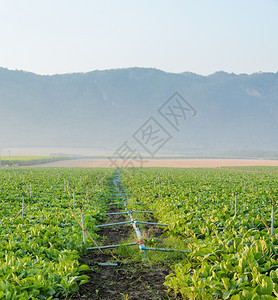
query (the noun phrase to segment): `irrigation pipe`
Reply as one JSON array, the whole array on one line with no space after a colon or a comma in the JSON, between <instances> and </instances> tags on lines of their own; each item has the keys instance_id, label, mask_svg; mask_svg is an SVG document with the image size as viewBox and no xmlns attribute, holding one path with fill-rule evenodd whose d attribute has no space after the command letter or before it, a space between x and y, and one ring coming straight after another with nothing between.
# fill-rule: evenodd
<instances>
[{"instance_id":1,"label":"irrigation pipe","mask_svg":"<svg viewBox=\"0 0 278 300\"><path fill-rule=\"evenodd\" d=\"M133 222L137 224L144 224L149 225L164 226L169 226L169 224L163 224L159 223L147 222L134 220Z\"/></svg>"},{"instance_id":2,"label":"irrigation pipe","mask_svg":"<svg viewBox=\"0 0 278 300\"><path fill-rule=\"evenodd\" d=\"M96 263L97 265L102 266L118 266L118 264L116 263Z\"/></svg>"},{"instance_id":3,"label":"irrigation pipe","mask_svg":"<svg viewBox=\"0 0 278 300\"><path fill-rule=\"evenodd\" d=\"M105 204L106 206L117 205L126 205L126 203L124 202L120 202L122 203L111 203ZM132 205L148 205L145 203L132 203Z\"/></svg>"},{"instance_id":4,"label":"irrigation pipe","mask_svg":"<svg viewBox=\"0 0 278 300\"><path fill-rule=\"evenodd\" d=\"M156 212L152 211L129 211L127 212L121 212L107 213L104 215L117 215L124 214L139 213L149 213L153 214Z\"/></svg>"},{"instance_id":5,"label":"irrigation pipe","mask_svg":"<svg viewBox=\"0 0 278 300\"><path fill-rule=\"evenodd\" d=\"M120 225L131 223L133 222L131 221L124 221L126 222L111 223L99 225L95 226L97 227L106 227Z\"/></svg>"},{"instance_id":6,"label":"irrigation pipe","mask_svg":"<svg viewBox=\"0 0 278 300\"><path fill-rule=\"evenodd\" d=\"M85 234L87 235L96 246L96 248L102 252L103 254L103 251L101 249L91 236L87 231L82 225L71 209L70 210L70 211L73 216L76 220L82 229Z\"/></svg>"},{"instance_id":7,"label":"irrigation pipe","mask_svg":"<svg viewBox=\"0 0 278 300\"><path fill-rule=\"evenodd\" d=\"M131 220L132 221L127 221L114 223L110 223L106 224L98 225L95 227L107 227L111 226L122 225L132 223L137 225L138 224L154 225L161 226L169 226L169 224L165 224L149 222L138 221L133 219L133 216ZM132 216L131 213L130 216Z\"/></svg>"},{"instance_id":8,"label":"irrigation pipe","mask_svg":"<svg viewBox=\"0 0 278 300\"><path fill-rule=\"evenodd\" d=\"M144 251L145 250L159 251L168 252L180 252L189 253L192 251L186 250L173 249L159 248L154 248L146 247L142 247Z\"/></svg>"},{"instance_id":9,"label":"irrigation pipe","mask_svg":"<svg viewBox=\"0 0 278 300\"><path fill-rule=\"evenodd\" d=\"M129 214L131 221L132 224L135 231L136 235L138 239L138 244L140 251L143 251L144 252L145 257L146 255L146 254L143 250L144 250L145 245L142 239L142 237L139 227L137 225L137 221L136 223L134 219L133 218L132 214L133 213Z\"/></svg>"},{"instance_id":10,"label":"irrigation pipe","mask_svg":"<svg viewBox=\"0 0 278 300\"><path fill-rule=\"evenodd\" d=\"M129 214L130 218L131 221L127 222L121 222L126 224L128 223L132 223L134 229L137 237L138 239L138 243L135 244L138 244L140 251L142 251L144 252L145 257L146 255L145 251L143 251L143 247L145 247L144 242L143 244L142 236L140 230L137 225L137 221L136 223L132 215L132 211L126 211L127 214ZM127 210L127 199L128 198L124 197L124 203L121 203L125 206L125 210ZM118 176L118 180L122 179L121 178L120 173ZM121 192L120 189L119 191L121 194L121 196L123 196ZM119 189L119 185L117 185L118 187Z\"/></svg>"},{"instance_id":11,"label":"irrigation pipe","mask_svg":"<svg viewBox=\"0 0 278 300\"><path fill-rule=\"evenodd\" d=\"M96 227L102 227L120 225L125 224L132 223L134 229L139 242L135 243L130 243L125 245L136 245L136 243L139 247L140 251L144 251L143 252L146 257L146 253L144 250L158 251L169 252L179 252L188 253L191 251L185 250L174 249L158 248L154 248L146 247L139 228L137 225L140 224L150 225L163 226L169 226L168 224L164 224L152 222L148 222L138 221L134 219L132 214L135 213L156 213L152 211L132 211L134 210L127 211L127 199L128 198L124 197L124 202L122 203L110 203L105 205L124 205L126 211L124 212L106 213L106 215L115 215L128 214L130 217L130 221L114 223L99 225ZM111 245L107 246L103 246L101 247L102 249L119 247L122 245ZM119 183L118 185L116 181L120 181L120 176L117 176L116 180L112 182L118 187L119 190ZM135 204L147 204L145 203L132 203ZM96 249L95 247L93 248L86 248L89 249ZM121 198L124 195L120 194Z\"/></svg>"},{"instance_id":12,"label":"irrigation pipe","mask_svg":"<svg viewBox=\"0 0 278 300\"><path fill-rule=\"evenodd\" d=\"M130 246L139 244L137 243L127 243L125 244L117 244L113 245L99 246L100 249L104 249L115 248L123 246ZM99 248L97 247L92 247L88 248L85 249L89 250L95 250Z\"/></svg>"}]
</instances>

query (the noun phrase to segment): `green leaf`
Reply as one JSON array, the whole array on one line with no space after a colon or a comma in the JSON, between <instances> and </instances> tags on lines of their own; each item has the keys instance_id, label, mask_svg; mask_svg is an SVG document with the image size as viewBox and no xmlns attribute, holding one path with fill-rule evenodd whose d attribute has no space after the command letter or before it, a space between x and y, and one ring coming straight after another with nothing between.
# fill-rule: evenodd
<instances>
[{"instance_id":1,"label":"green leaf","mask_svg":"<svg viewBox=\"0 0 278 300\"><path fill-rule=\"evenodd\" d=\"M269 277L264 277L262 280L262 281L261 285L257 287L257 293L260 295L272 295L273 289L273 282L271 278Z\"/></svg>"},{"instance_id":2,"label":"green leaf","mask_svg":"<svg viewBox=\"0 0 278 300\"><path fill-rule=\"evenodd\" d=\"M228 278L223 278L221 279L224 285L226 291L229 291L231 284L230 283L230 279Z\"/></svg>"},{"instance_id":3,"label":"green leaf","mask_svg":"<svg viewBox=\"0 0 278 300\"><path fill-rule=\"evenodd\" d=\"M29 294L32 295L34 297L40 294L40 291L38 290L32 289L31 293Z\"/></svg>"},{"instance_id":4,"label":"green leaf","mask_svg":"<svg viewBox=\"0 0 278 300\"><path fill-rule=\"evenodd\" d=\"M67 282L63 279L60 283L62 287L65 287L63 288L68 289L69 286Z\"/></svg>"},{"instance_id":5,"label":"green leaf","mask_svg":"<svg viewBox=\"0 0 278 300\"><path fill-rule=\"evenodd\" d=\"M84 264L80 266L79 267L79 271L90 271L90 267L88 265L84 265Z\"/></svg>"},{"instance_id":6,"label":"green leaf","mask_svg":"<svg viewBox=\"0 0 278 300\"><path fill-rule=\"evenodd\" d=\"M268 295L262 295L260 299L263 300L274 300L278 298Z\"/></svg>"},{"instance_id":7,"label":"green leaf","mask_svg":"<svg viewBox=\"0 0 278 300\"><path fill-rule=\"evenodd\" d=\"M260 300L261 299L260 296L256 293L254 293L251 299L252 300Z\"/></svg>"},{"instance_id":8,"label":"green leaf","mask_svg":"<svg viewBox=\"0 0 278 300\"><path fill-rule=\"evenodd\" d=\"M53 288L49 287L47 290L47 294L49 295L54 295L55 294L55 290ZM51 296L51 297L52 297L53 296Z\"/></svg>"},{"instance_id":9,"label":"green leaf","mask_svg":"<svg viewBox=\"0 0 278 300\"><path fill-rule=\"evenodd\" d=\"M225 291L222 296L224 300L229 299L231 292L232 291Z\"/></svg>"},{"instance_id":10,"label":"green leaf","mask_svg":"<svg viewBox=\"0 0 278 300\"><path fill-rule=\"evenodd\" d=\"M231 298L231 300L241 300L239 294L235 295L234 294Z\"/></svg>"},{"instance_id":11,"label":"green leaf","mask_svg":"<svg viewBox=\"0 0 278 300\"><path fill-rule=\"evenodd\" d=\"M79 286L77 284L72 287L70 288L72 289L70 289L72 293L74 293L78 291L79 290Z\"/></svg>"},{"instance_id":12,"label":"green leaf","mask_svg":"<svg viewBox=\"0 0 278 300\"><path fill-rule=\"evenodd\" d=\"M89 276L85 275L82 275L77 278L80 280L85 280L89 279Z\"/></svg>"},{"instance_id":13,"label":"green leaf","mask_svg":"<svg viewBox=\"0 0 278 300\"><path fill-rule=\"evenodd\" d=\"M11 292L9 291L7 291L5 295L7 297L4 299L10 300L12 295L11 296Z\"/></svg>"},{"instance_id":14,"label":"green leaf","mask_svg":"<svg viewBox=\"0 0 278 300\"><path fill-rule=\"evenodd\" d=\"M80 285L82 285L88 283L88 279L83 279L85 280L81 280L79 284Z\"/></svg>"}]
</instances>

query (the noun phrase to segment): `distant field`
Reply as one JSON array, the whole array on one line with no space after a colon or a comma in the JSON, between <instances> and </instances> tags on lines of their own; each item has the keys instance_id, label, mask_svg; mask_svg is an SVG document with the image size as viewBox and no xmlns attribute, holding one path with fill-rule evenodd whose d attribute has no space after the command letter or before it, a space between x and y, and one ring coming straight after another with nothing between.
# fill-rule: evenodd
<instances>
[{"instance_id":1,"label":"distant field","mask_svg":"<svg viewBox=\"0 0 278 300\"><path fill-rule=\"evenodd\" d=\"M1 156L1 165L4 166L8 165L11 166L26 166L41 165L45 164L52 163L69 159L74 159L74 157L64 156L37 156L32 155L34 156L10 156L12 157L6 156Z\"/></svg>"},{"instance_id":2,"label":"distant field","mask_svg":"<svg viewBox=\"0 0 278 300\"><path fill-rule=\"evenodd\" d=\"M1 160L6 161L27 161L38 160L42 160L46 159L46 160L54 158L54 156L10 156L12 157L6 156L1 156Z\"/></svg>"},{"instance_id":3,"label":"distant field","mask_svg":"<svg viewBox=\"0 0 278 300\"><path fill-rule=\"evenodd\" d=\"M243 166L245 167L260 166L278 166L278 160L262 160L240 159L150 159L148 160L146 159L143 164L143 167L163 167L186 168L211 168ZM107 159L80 159L76 160L67 160L47 163L42 165L37 165L43 167L106 167L111 167L111 161ZM115 162L114 168L117 165L121 166L122 160L118 159Z\"/></svg>"}]
</instances>

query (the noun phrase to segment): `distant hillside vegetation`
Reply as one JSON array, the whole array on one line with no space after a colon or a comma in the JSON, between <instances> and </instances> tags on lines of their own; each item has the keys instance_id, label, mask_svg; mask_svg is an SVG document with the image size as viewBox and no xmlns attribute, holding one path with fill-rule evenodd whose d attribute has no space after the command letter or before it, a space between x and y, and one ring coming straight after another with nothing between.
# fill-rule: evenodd
<instances>
[{"instance_id":1,"label":"distant hillside vegetation","mask_svg":"<svg viewBox=\"0 0 278 300\"><path fill-rule=\"evenodd\" d=\"M0 68L0 147L42 147L46 146L57 147L96 147L106 149L117 149L125 140L132 139L132 135L151 115L174 137L161 148L160 154L176 154L181 155L194 154L202 156L212 153L226 156L230 154L237 156L275 156L278 149L278 73L258 73L250 75L243 74L239 75L218 72L209 76L201 76L191 73L173 74L154 69L142 68L121 69L48 76L42 76L31 73ZM156 112L174 92L179 92L197 112L193 118L189 114L178 132ZM143 151L138 144L138 150Z\"/></svg>"}]
</instances>

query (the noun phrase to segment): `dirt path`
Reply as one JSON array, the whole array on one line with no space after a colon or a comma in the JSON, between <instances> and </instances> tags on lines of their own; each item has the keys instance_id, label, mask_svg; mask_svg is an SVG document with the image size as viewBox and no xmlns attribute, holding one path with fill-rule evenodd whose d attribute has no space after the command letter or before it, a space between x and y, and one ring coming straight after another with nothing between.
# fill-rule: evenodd
<instances>
[{"instance_id":1,"label":"dirt path","mask_svg":"<svg viewBox=\"0 0 278 300\"><path fill-rule=\"evenodd\" d=\"M90 266L91 270L84 273L90 277L88 283L80 287L80 291L70 299L90 299L99 300L105 299L109 300L132 299L141 299L146 300L157 299L169 299L166 292L166 287L163 285L165 278L171 271L169 267L160 265L151 265L146 264L141 261L134 261L131 259L120 257L117 251L106 250L103 254L96 250L89 250L87 254L81 259L80 264L85 264ZM134 233L133 228L131 224L126 224L113 227L103 227L98 233L104 245L118 244L122 243ZM122 222L127 220L125 215L110 215L108 223ZM100 266L96 263L117 263L117 266ZM115 212L119 209L111 208L109 212ZM129 247L135 247L139 250L137 245Z\"/></svg>"}]
</instances>

